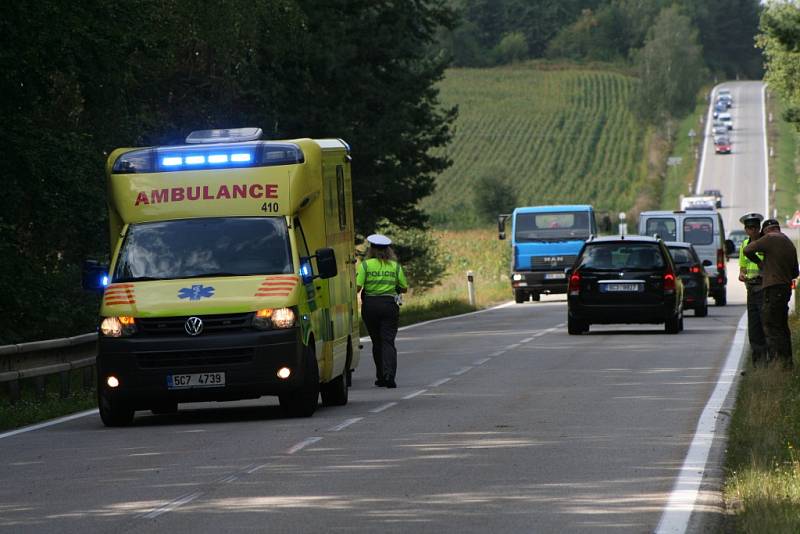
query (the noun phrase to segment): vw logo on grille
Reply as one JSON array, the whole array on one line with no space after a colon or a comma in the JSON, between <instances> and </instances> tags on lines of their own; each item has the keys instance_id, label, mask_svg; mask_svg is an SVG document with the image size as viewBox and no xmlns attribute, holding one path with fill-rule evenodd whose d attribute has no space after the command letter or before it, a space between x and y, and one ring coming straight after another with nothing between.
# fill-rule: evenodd
<instances>
[{"instance_id":1,"label":"vw logo on grille","mask_svg":"<svg viewBox=\"0 0 800 534\"><path fill-rule=\"evenodd\" d=\"M184 328L187 333L192 336L196 336L202 333L204 327L203 322L200 318L196 317L191 317L186 320Z\"/></svg>"}]
</instances>

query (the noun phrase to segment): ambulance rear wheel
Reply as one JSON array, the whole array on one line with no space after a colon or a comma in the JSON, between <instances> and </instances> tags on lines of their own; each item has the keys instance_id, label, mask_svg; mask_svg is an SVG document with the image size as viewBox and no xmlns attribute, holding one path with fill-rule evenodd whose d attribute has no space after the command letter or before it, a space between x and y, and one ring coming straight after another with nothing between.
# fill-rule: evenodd
<instances>
[{"instance_id":1,"label":"ambulance rear wheel","mask_svg":"<svg viewBox=\"0 0 800 534\"><path fill-rule=\"evenodd\" d=\"M108 395L104 390L101 384L98 388L98 405L100 417L104 425L108 427L118 427L127 426L131 424L134 418L135 410L128 405Z\"/></svg>"},{"instance_id":2,"label":"ambulance rear wheel","mask_svg":"<svg viewBox=\"0 0 800 534\"><path fill-rule=\"evenodd\" d=\"M304 381L302 386L298 389L289 393L279 395L279 399L280 405L286 414L291 417L309 417L313 415L317 407L320 393L319 372L317 361L313 348L313 339L305 349L305 358Z\"/></svg>"},{"instance_id":3,"label":"ambulance rear wheel","mask_svg":"<svg viewBox=\"0 0 800 534\"><path fill-rule=\"evenodd\" d=\"M514 293L515 302L518 303L523 303L527 301L528 300L528 296L527 292L520 290L515 290Z\"/></svg>"}]
</instances>

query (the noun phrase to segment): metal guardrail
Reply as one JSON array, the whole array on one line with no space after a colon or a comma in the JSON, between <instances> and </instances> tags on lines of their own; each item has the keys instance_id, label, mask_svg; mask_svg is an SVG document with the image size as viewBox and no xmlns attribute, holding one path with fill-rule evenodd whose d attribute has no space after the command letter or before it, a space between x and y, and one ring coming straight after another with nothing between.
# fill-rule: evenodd
<instances>
[{"instance_id":1,"label":"metal guardrail","mask_svg":"<svg viewBox=\"0 0 800 534\"><path fill-rule=\"evenodd\" d=\"M83 369L83 386L87 388L93 386L93 368L96 362L98 333L90 333L78 336L10 345L0 346L0 383L8 383L10 402L16 402L20 396L20 380L33 379L38 392L43 396L45 387L45 376L59 374L61 379L61 397L69 396L70 380L70 371Z\"/></svg>"}]
</instances>

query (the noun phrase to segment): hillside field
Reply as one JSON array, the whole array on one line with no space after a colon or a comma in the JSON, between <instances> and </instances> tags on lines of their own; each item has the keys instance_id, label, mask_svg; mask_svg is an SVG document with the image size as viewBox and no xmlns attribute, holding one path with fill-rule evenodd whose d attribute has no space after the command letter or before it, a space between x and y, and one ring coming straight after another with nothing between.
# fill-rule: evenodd
<instances>
[{"instance_id":1,"label":"hillside field","mask_svg":"<svg viewBox=\"0 0 800 534\"><path fill-rule=\"evenodd\" d=\"M454 140L446 150L454 164L437 178L437 191L422 203L436 226L469 227L480 225L474 208L479 178L489 175L503 176L514 189L520 205L563 203L592 203L598 210L626 211L633 206L647 175L647 131L635 118L629 108L629 98L637 82L635 78L611 71L582 69L578 67L556 70L540 68L536 62L484 69L450 69L440 85L442 103L446 106L459 105Z\"/></svg>"}]
</instances>

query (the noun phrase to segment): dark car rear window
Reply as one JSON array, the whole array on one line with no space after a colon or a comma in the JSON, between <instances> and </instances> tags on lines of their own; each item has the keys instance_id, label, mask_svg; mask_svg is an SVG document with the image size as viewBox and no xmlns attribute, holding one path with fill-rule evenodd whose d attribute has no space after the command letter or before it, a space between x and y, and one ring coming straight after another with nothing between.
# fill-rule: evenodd
<instances>
[{"instance_id":1,"label":"dark car rear window","mask_svg":"<svg viewBox=\"0 0 800 534\"><path fill-rule=\"evenodd\" d=\"M670 247L669 250L675 264L682 265L692 265L696 263L694 258L690 249L686 248L674 248Z\"/></svg>"},{"instance_id":2,"label":"dark car rear window","mask_svg":"<svg viewBox=\"0 0 800 534\"><path fill-rule=\"evenodd\" d=\"M664 267L664 260L657 244L646 243L604 243L588 244L583 253L579 267L585 269L608 270L637 269L658 269Z\"/></svg>"},{"instance_id":3,"label":"dark car rear window","mask_svg":"<svg viewBox=\"0 0 800 534\"><path fill-rule=\"evenodd\" d=\"M683 241L696 245L707 245L712 244L714 239L713 230L713 222L711 218L705 217L686 217L683 222Z\"/></svg>"}]
</instances>

